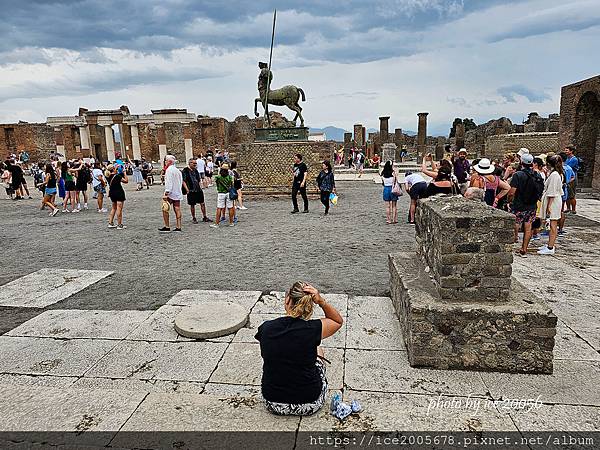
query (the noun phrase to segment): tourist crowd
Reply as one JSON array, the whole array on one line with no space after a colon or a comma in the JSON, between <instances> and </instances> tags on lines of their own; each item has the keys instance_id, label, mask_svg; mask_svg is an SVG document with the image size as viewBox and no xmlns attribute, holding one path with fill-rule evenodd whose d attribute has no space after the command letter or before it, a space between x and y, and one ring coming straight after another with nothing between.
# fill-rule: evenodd
<instances>
[{"instance_id":1,"label":"tourist crowd","mask_svg":"<svg viewBox=\"0 0 600 450\"><path fill-rule=\"evenodd\" d=\"M581 168L581 160L577 157L573 146L567 146L563 152L542 154L534 157L527 148L522 148L516 153L508 153L501 159L490 161L487 157L468 161L466 149L462 148L455 154L438 162L434 161L431 154L427 154L422 162L421 173L405 172L404 183L400 183L400 177L390 161L386 162L382 171L383 199L386 203L387 223L397 223L397 200L402 193L400 186L409 194L411 201L408 213L408 222L413 224L417 200L439 194L462 195L469 199L484 202L490 206L512 213L515 217L515 242L518 242L519 233L523 233L522 245L517 254L525 258L530 241L548 237L548 242L536 252L542 255L554 254L557 237L565 233L564 228L566 214L576 214L576 198L577 178ZM427 181L425 176L430 177L431 181Z\"/></svg>"}]
</instances>

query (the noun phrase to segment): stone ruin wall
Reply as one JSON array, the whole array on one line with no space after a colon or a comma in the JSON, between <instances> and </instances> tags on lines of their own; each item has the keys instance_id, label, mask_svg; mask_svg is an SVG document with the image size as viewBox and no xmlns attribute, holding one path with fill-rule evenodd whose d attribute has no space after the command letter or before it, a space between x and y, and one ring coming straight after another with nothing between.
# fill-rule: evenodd
<instances>
[{"instance_id":1,"label":"stone ruin wall","mask_svg":"<svg viewBox=\"0 0 600 450\"><path fill-rule=\"evenodd\" d=\"M0 158L3 162L11 153L17 154L23 151L28 151L32 161L42 158L46 158L50 151L56 150L55 136L53 128L49 127L44 123L19 123L15 124L0 125Z\"/></svg>"},{"instance_id":2,"label":"stone ruin wall","mask_svg":"<svg viewBox=\"0 0 600 450\"><path fill-rule=\"evenodd\" d=\"M490 159L502 159L505 153L515 153L522 147L529 149L530 153L535 156L544 153L553 152L557 153L560 151L559 140L559 134L556 132L537 132L535 133L519 133L491 136L487 138L485 148L484 156Z\"/></svg>"},{"instance_id":3,"label":"stone ruin wall","mask_svg":"<svg viewBox=\"0 0 600 450\"><path fill-rule=\"evenodd\" d=\"M590 187L600 191L600 76L596 76L561 88L561 94L559 138L561 148L573 144L577 146L577 154L586 161L587 170L579 184L586 187Z\"/></svg>"},{"instance_id":4,"label":"stone ruin wall","mask_svg":"<svg viewBox=\"0 0 600 450\"><path fill-rule=\"evenodd\" d=\"M19 123L17 124L0 124L0 157L3 161L12 153L28 151L32 161L47 160L51 152L57 150L57 145L64 145L64 155L69 159L90 156L81 152L80 144L81 140L78 126L64 125L56 127L50 126L45 123ZM239 116L232 123L220 117L199 117L197 121L189 124L189 135L192 140L192 147L194 156L207 151L210 147L226 148L230 146L254 141L254 129L257 121L246 116ZM185 124L177 122L167 122L163 124L138 123L141 153L144 158L159 161L159 128L164 128L167 150L183 162L185 158ZM91 151L107 158L107 151L104 127L94 124L89 124ZM124 133L123 139L130 142L131 138L128 134L128 127L123 127ZM132 146L128 145L128 157L133 158Z\"/></svg>"}]
</instances>

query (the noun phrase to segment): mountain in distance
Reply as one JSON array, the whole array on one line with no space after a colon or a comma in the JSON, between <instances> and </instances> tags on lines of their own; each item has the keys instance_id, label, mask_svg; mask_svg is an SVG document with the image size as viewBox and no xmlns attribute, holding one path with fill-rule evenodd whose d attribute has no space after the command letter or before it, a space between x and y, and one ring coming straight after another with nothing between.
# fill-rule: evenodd
<instances>
[{"instance_id":1,"label":"mountain in distance","mask_svg":"<svg viewBox=\"0 0 600 450\"><path fill-rule=\"evenodd\" d=\"M316 128L310 127L309 130L310 133L319 133L324 132L328 140L332 140L340 142L343 142L344 138L344 133L349 131L344 130L344 129L332 126L327 126L323 128ZM403 130L403 133L414 137L417 133L411 130ZM367 129L367 133L377 132L380 130L373 128ZM390 132L393 133L393 131Z\"/></svg>"},{"instance_id":2,"label":"mountain in distance","mask_svg":"<svg viewBox=\"0 0 600 450\"><path fill-rule=\"evenodd\" d=\"M316 128L310 127L309 130L310 133L320 133L324 132L326 136L327 140L332 140L340 142L344 142L344 133L348 131L337 127L332 126L328 126L323 128Z\"/></svg>"}]
</instances>

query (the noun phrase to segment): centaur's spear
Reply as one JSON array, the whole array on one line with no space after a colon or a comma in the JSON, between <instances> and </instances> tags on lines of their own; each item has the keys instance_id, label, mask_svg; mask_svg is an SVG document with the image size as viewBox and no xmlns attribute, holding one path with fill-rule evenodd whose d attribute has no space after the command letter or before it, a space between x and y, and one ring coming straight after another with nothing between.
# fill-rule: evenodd
<instances>
[{"instance_id":1,"label":"centaur's spear","mask_svg":"<svg viewBox=\"0 0 600 450\"><path fill-rule=\"evenodd\" d=\"M273 50L275 30L276 18L276 10L275 8L273 18L272 37L270 50L270 54L268 68L267 88L266 88L264 105L265 105L264 111L265 115L269 128L271 127L270 117L268 113L268 97L270 88L271 76L271 67Z\"/></svg>"}]
</instances>

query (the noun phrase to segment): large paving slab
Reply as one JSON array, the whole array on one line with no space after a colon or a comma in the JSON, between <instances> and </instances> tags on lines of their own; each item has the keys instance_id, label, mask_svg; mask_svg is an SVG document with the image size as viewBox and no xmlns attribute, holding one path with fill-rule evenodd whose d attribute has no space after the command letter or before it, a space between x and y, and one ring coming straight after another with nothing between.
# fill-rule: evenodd
<instances>
[{"instance_id":1,"label":"large paving slab","mask_svg":"<svg viewBox=\"0 0 600 450\"><path fill-rule=\"evenodd\" d=\"M174 322L176 317L182 310L185 306L180 306L164 305L151 313L147 319L136 327L130 334L126 336L126 340L157 342L165 342L194 341L179 335L174 328Z\"/></svg>"},{"instance_id":2,"label":"large paving slab","mask_svg":"<svg viewBox=\"0 0 600 450\"><path fill-rule=\"evenodd\" d=\"M261 385L263 361L261 357L259 344L232 343L228 348L214 373L210 378L209 383L219 383L243 385ZM331 365L326 363L327 377L329 385L329 389L341 389L343 385L344 362L343 349L329 348L324 353L326 358L331 361Z\"/></svg>"},{"instance_id":3,"label":"large paving slab","mask_svg":"<svg viewBox=\"0 0 600 450\"><path fill-rule=\"evenodd\" d=\"M317 415L302 418L299 431L468 431L476 432L483 431L517 431L508 414L499 411L485 399L469 399L470 403L466 403L466 398L456 398L445 396L379 393L346 390L343 397L346 402L357 399L364 410L358 414L354 414L342 422L333 417L325 406ZM298 440L298 448L309 448L308 442Z\"/></svg>"},{"instance_id":4,"label":"large paving slab","mask_svg":"<svg viewBox=\"0 0 600 450\"><path fill-rule=\"evenodd\" d=\"M359 349L405 350L400 324L389 297L350 297L348 305L347 336L346 347Z\"/></svg>"},{"instance_id":5,"label":"large paving slab","mask_svg":"<svg viewBox=\"0 0 600 450\"><path fill-rule=\"evenodd\" d=\"M148 318L133 330L126 338L126 340L156 342L192 342L197 340L184 337L178 334L174 327L175 318L185 309L191 306L167 305L162 306L150 314ZM210 339L210 341L221 342L231 342L235 334L229 335Z\"/></svg>"},{"instance_id":6,"label":"large paving slab","mask_svg":"<svg viewBox=\"0 0 600 450\"><path fill-rule=\"evenodd\" d=\"M44 268L32 273L0 286L0 306L5 306L35 308L43 308L63 300L108 276L114 273L109 271L60 269L48 269Z\"/></svg>"},{"instance_id":7,"label":"large paving slab","mask_svg":"<svg viewBox=\"0 0 600 450\"><path fill-rule=\"evenodd\" d=\"M575 333L563 322L560 319L557 323L557 333L555 337L554 357L555 359L578 360L600 360L600 353Z\"/></svg>"},{"instance_id":8,"label":"large paving slab","mask_svg":"<svg viewBox=\"0 0 600 450\"><path fill-rule=\"evenodd\" d=\"M167 305L180 306L196 306L205 302L232 302L244 307L249 313L261 295L261 291L249 291L205 290L181 290L167 302Z\"/></svg>"},{"instance_id":9,"label":"large paving slab","mask_svg":"<svg viewBox=\"0 0 600 450\"><path fill-rule=\"evenodd\" d=\"M557 404L551 405L543 404L530 409L514 410L509 413L520 431L554 431L558 430L571 431L596 431L600 430L600 408L592 406L566 405Z\"/></svg>"},{"instance_id":10,"label":"large paving slab","mask_svg":"<svg viewBox=\"0 0 600 450\"><path fill-rule=\"evenodd\" d=\"M78 380L78 377L60 376L33 375L11 374L0 374L0 384L10 384L24 386L60 387L61 388L70 386Z\"/></svg>"},{"instance_id":11,"label":"large paving slab","mask_svg":"<svg viewBox=\"0 0 600 450\"><path fill-rule=\"evenodd\" d=\"M346 349L345 357L346 361L344 382L347 388L354 390L365 390L369 391L426 394L430 395L445 394L459 396L485 396L487 391L478 372L428 369L410 367L407 355L404 351Z\"/></svg>"},{"instance_id":12,"label":"large paving slab","mask_svg":"<svg viewBox=\"0 0 600 450\"><path fill-rule=\"evenodd\" d=\"M582 338L596 349L600 351L600 308L598 308L598 300L600 296L600 283L593 277L582 270L572 266L558 258L550 257L547 264L542 264L538 258L518 259L513 265L513 274L533 292L546 301L556 315ZM556 274L560 274L558 280Z\"/></svg>"},{"instance_id":13,"label":"large paving slab","mask_svg":"<svg viewBox=\"0 0 600 450\"><path fill-rule=\"evenodd\" d=\"M0 373L65 376L81 376L91 367L109 352L118 343L112 340L90 340L86 339L62 340L43 338L0 336Z\"/></svg>"},{"instance_id":14,"label":"large paving slab","mask_svg":"<svg viewBox=\"0 0 600 450\"><path fill-rule=\"evenodd\" d=\"M220 397L253 397L262 401L261 385L242 385L234 384L212 383L207 383L202 392L204 394L212 395Z\"/></svg>"},{"instance_id":15,"label":"large paving slab","mask_svg":"<svg viewBox=\"0 0 600 450\"><path fill-rule=\"evenodd\" d=\"M109 378L82 377L76 380L70 387L80 389L100 389L126 391L141 392L148 393L152 392L169 393L191 393L198 394L202 392L204 387L204 383L179 381L148 380L144 380L129 378L124 379L120 378L113 379Z\"/></svg>"},{"instance_id":16,"label":"large paving slab","mask_svg":"<svg viewBox=\"0 0 600 450\"><path fill-rule=\"evenodd\" d=\"M152 314L152 311L131 311L127 310L117 311L91 310L50 310L44 312L7 333L8 336L49 337L56 338L83 338L106 339L123 339Z\"/></svg>"},{"instance_id":17,"label":"large paving slab","mask_svg":"<svg viewBox=\"0 0 600 450\"><path fill-rule=\"evenodd\" d=\"M595 361L554 360L554 371L552 375L515 374L482 372L481 375L485 384L489 389L494 398L528 399L532 398L537 399L543 403L600 406L600 385L598 381L600 377L600 362Z\"/></svg>"},{"instance_id":18,"label":"large paving slab","mask_svg":"<svg viewBox=\"0 0 600 450\"><path fill-rule=\"evenodd\" d=\"M187 395L150 393L117 435L110 445L118 447L155 448L159 445L163 448L271 448L274 443L273 439L277 439L277 448L294 448L295 432L300 421L300 417L278 416L269 413L260 401L255 398L237 397L224 398L210 395ZM175 433L184 431L284 431L288 433L256 435L235 433L189 434ZM132 434L131 431L146 431L155 433ZM175 432L165 434L157 431Z\"/></svg>"},{"instance_id":19,"label":"large paving slab","mask_svg":"<svg viewBox=\"0 0 600 450\"><path fill-rule=\"evenodd\" d=\"M68 435L62 434L53 435L52 439L65 440L84 444L87 440L98 444L98 439L104 439L103 445L109 444L110 439L132 414L145 397L145 393L99 390L84 390L31 386L26 387L0 384L0 430L21 432L34 431L65 431L73 433ZM87 431L99 432L104 431L114 431L115 433L86 435Z\"/></svg>"},{"instance_id":20,"label":"large paving slab","mask_svg":"<svg viewBox=\"0 0 600 450\"><path fill-rule=\"evenodd\" d=\"M207 342L159 342L121 341L114 349L85 374L86 377L113 378L129 378L145 380L161 380L206 382L217 365L227 346L225 343Z\"/></svg>"},{"instance_id":21,"label":"large paving slab","mask_svg":"<svg viewBox=\"0 0 600 450\"><path fill-rule=\"evenodd\" d=\"M585 199L577 198L577 213L582 216L600 223L600 201L593 199Z\"/></svg>"}]
</instances>

